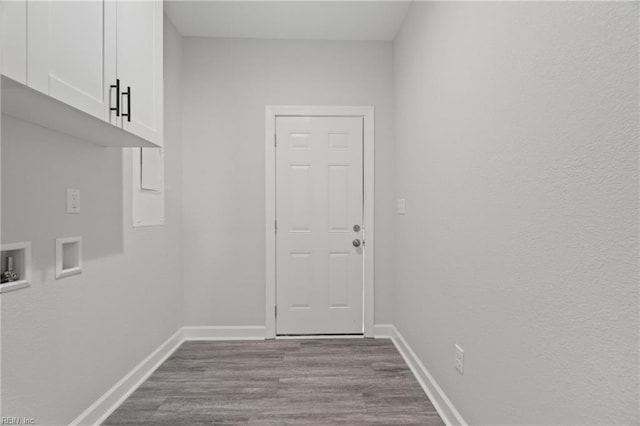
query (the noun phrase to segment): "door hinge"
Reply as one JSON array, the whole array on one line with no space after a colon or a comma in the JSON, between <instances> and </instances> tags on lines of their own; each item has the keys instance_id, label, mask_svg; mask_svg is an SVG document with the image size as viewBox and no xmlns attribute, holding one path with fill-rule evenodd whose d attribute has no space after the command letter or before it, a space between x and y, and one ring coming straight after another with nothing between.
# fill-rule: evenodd
<instances>
[{"instance_id":1,"label":"door hinge","mask_svg":"<svg viewBox=\"0 0 640 426\"><path fill-rule=\"evenodd\" d=\"M277 134L274 134L274 147L277 147Z\"/></svg>"},{"instance_id":2,"label":"door hinge","mask_svg":"<svg viewBox=\"0 0 640 426\"><path fill-rule=\"evenodd\" d=\"M277 306L274 306L274 313L276 319L277 317Z\"/></svg>"},{"instance_id":3,"label":"door hinge","mask_svg":"<svg viewBox=\"0 0 640 426\"><path fill-rule=\"evenodd\" d=\"M277 233L278 228L277 221L278 220L274 220L274 225L275 233Z\"/></svg>"}]
</instances>

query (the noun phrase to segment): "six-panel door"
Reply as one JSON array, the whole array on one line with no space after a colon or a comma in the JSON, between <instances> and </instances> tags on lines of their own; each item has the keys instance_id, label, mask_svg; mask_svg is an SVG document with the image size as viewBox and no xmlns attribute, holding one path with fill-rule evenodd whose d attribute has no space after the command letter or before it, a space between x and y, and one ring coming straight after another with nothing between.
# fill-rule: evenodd
<instances>
[{"instance_id":1,"label":"six-panel door","mask_svg":"<svg viewBox=\"0 0 640 426\"><path fill-rule=\"evenodd\" d=\"M363 332L363 244L355 248L353 240L362 241L362 230L354 230L354 225L362 226L363 209L363 117L278 117L276 121L277 143L276 153L277 279L277 334L358 334Z\"/></svg>"}]
</instances>

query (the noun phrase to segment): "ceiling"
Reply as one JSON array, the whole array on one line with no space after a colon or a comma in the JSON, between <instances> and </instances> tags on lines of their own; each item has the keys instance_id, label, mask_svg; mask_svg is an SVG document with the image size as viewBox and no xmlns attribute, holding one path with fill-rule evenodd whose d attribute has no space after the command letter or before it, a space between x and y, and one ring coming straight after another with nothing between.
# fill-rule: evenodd
<instances>
[{"instance_id":1,"label":"ceiling","mask_svg":"<svg viewBox=\"0 0 640 426\"><path fill-rule=\"evenodd\" d=\"M184 36L239 38L315 40L393 40L397 33L407 12L410 1L404 1L175 1L165 1L165 11L180 33Z\"/></svg>"}]
</instances>

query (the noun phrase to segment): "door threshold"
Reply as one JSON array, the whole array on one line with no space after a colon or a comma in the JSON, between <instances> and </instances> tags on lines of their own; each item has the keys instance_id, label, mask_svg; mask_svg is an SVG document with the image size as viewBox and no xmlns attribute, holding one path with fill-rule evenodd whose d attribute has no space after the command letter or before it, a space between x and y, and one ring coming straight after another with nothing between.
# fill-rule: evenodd
<instances>
[{"instance_id":1,"label":"door threshold","mask_svg":"<svg viewBox=\"0 0 640 426\"><path fill-rule=\"evenodd\" d=\"M355 333L353 334L280 334L276 335L276 339L357 339L364 338L364 333Z\"/></svg>"}]
</instances>

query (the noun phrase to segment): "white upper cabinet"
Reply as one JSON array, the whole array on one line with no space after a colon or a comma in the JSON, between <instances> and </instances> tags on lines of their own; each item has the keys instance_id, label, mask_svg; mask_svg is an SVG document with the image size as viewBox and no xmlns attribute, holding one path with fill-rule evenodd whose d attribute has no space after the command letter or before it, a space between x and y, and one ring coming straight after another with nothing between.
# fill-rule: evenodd
<instances>
[{"instance_id":1,"label":"white upper cabinet","mask_svg":"<svg viewBox=\"0 0 640 426\"><path fill-rule=\"evenodd\" d=\"M105 118L108 110L108 99L105 95L105 86L109 79L105 74L105 48L104 1L28 1L28 85L61 101L96 117Z\"/></svg>"},{"instance_id":2,"label":"white upper cabinet","mask_svg":"<svg viewBox=\"0 0 640 426\"><path fill-rule=\"evenodd\" d=\"M159 1L131 1L119 0L117 4L116 48L117 52L117 76L121 85L121 127L162 147L163 97L163 3Z\"/></svg>"},{"instance_id":3,"label":"white upper cabinet","mask_svg":"<svg viewBox=\"0 0 640 426\"><path fill-rule=\"evenodd\" d=\"M18 0L14 1L0 1L1 13L0 27L2 32L2 43L0 48L3 56L2 61L2 74L3 74L23 84L26 84L27 78L27 4L26 0Z\"/></svg>"},{"instance_id":4,"label":"white upper cabinet","mask_svg":"<svg viewBox=\"0 0 640 426\"><path fill-rule=\"evenodd\" d=\"M82 119L84 113L123 129L133 138L123 136L123 142L95 134L100 144L111 146L162 146L163 116L163 1L92 0L74 1L46 0L0 0L2 11L1 27L3 60L2 74L28 87L10 86L11 102L3 106L3 112L48 127L56 124L49 114L33 114L33 107L38 105L38 94L49 95L42 103L68 118L65 131L83 128L77 136L92 134L90 125L76 120L75 128L71 120ZM52 98L64 104L57 107ZM3 85L12 83L3 79ZM133 145L129 145L136 139L140 140ZM113 135L107 128L106 133Z\"/></svg>"}]
</instances>

